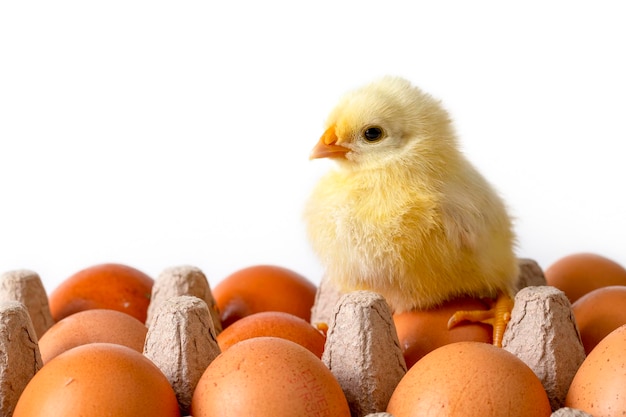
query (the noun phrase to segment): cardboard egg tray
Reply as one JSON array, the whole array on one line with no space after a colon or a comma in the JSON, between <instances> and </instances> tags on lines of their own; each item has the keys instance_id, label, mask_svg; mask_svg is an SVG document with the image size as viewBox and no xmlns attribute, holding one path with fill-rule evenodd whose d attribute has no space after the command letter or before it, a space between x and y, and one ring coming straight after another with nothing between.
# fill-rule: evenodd
<instances>
[{"instance_id":1,"label":"cardboard egg tray","mask_svg":"<svg viewBox=\"0 0 626 417\"><path fill-rule=\"evenodd\" d=\"M338 380L347 398L353 417L394 417L384 411L395 388L407 371L389 306L380 295L365 291L342 294L325 280L321 281L312 311L312 323L328 323L327 340L322 359ZM143 353L162 370L174 389L183 415L188 414L194 389L203 372L220 351L216 338L221 330L221 323L207 279L200 269L189 265L165 269L155 281L146 323L148 330ZM520 274L514 308L503 339L503 348L514 354L527 364L540 379L548 395L554 417L590 416L582 411L563 407L568 388L585 355L569 301L562 291L546 285L543 272L534 261L520 258ZM45 290L37 273L27 270L16 270L0 275L0 416L10 416L24 387L43 365L38 346L38 339L53 323Z\"/></svg>"}]
</instances>

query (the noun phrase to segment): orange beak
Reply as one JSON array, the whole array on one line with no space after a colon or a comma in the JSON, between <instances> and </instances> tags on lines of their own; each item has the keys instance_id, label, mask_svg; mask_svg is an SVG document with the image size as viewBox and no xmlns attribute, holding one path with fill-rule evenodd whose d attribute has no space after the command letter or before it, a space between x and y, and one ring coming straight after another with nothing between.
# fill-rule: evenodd
<instances>
[{"instance_id":1,"label":"orange beak","mask_svg":"<svg viewBox=\"0 0 626 417\"><path fill-rule=\"evenodd\" d=\"M325 158L346 158L346 154L351 150L336 143L338 139L335 132L335 126L333 125L327 129L311 152L310 159Z\"/></svg>"}]
</instances>

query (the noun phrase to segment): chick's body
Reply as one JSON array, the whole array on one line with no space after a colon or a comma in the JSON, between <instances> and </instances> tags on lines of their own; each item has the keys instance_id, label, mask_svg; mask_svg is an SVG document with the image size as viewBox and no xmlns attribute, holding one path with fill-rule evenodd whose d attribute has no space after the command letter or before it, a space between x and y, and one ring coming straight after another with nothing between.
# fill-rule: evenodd
<instances>
[{"instance_id":1,"label":"chick's body","mask_svg":"<svg viewBox=\"0 0 626 417\"><path fill-rule=\"evenodd\" d=\"M346 95L329 117L326 132L311 157L332 157L339 165L321 179L310 197L305 213L310 241L326 270L327 277L345 291L367 289L382 294L395 311L430 308L457 296L495 297L499 293L512 294L518 273L517 261L513 251L514 239L511 222L503 203L489 184L459 151L449 117L436 100L402 79L387 77Z\"/></svg>"}]
</instances>

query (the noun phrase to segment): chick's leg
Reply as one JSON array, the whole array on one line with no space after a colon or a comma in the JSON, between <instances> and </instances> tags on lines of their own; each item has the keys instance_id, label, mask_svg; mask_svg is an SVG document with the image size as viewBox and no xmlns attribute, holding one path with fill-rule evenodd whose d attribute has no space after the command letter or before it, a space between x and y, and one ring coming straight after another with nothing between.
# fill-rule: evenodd
<instances>
[{"instance_id":1,"label":"chick's leg","mask_svg":"<svg viewBox=\"0 0 626 417\"><path fill-rule=\"evenodd\" d=\"M464 321L476 322L480 322L492 325L493 329L493 345L501 347L504 332L506 328L507 324L511 317L511 313L514 303L512 298L508 295L503 293L499 293L498 297L493 303L492 307L488 310L458 311L450 318L447 325L449 330Z\"/></svg>"}]
</instances>

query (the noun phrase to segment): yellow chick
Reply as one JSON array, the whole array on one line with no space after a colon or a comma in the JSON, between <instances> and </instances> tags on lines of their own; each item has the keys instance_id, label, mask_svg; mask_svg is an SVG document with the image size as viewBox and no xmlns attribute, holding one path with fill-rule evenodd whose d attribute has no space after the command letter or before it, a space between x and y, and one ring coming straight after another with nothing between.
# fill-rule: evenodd
<instances>
[{"instance_id":1,"label":"yellow chick","mask_svg":"<svg viewBox=\"0 0 626 417\"><path fill-rule=\"evenodd\" d=\"M511 220L501 199L490 185L460 151L450 117L438 101L403 79L395 77L385 77L345 95L329 116L324 133L312 152L311 158L331 158L337 162L336 168L324 176L315 188L306 206L304 215L311 244L325 269L326 276L344 291L364 289L381 293L395 312L436 307L445 301L461 296L471 296L499 300L489 312L459 312L450 319L449 328L464 320L489 322L494 325L494 344L499 345L510 313L518 269Z\"/></svg>"}]
</instances>

